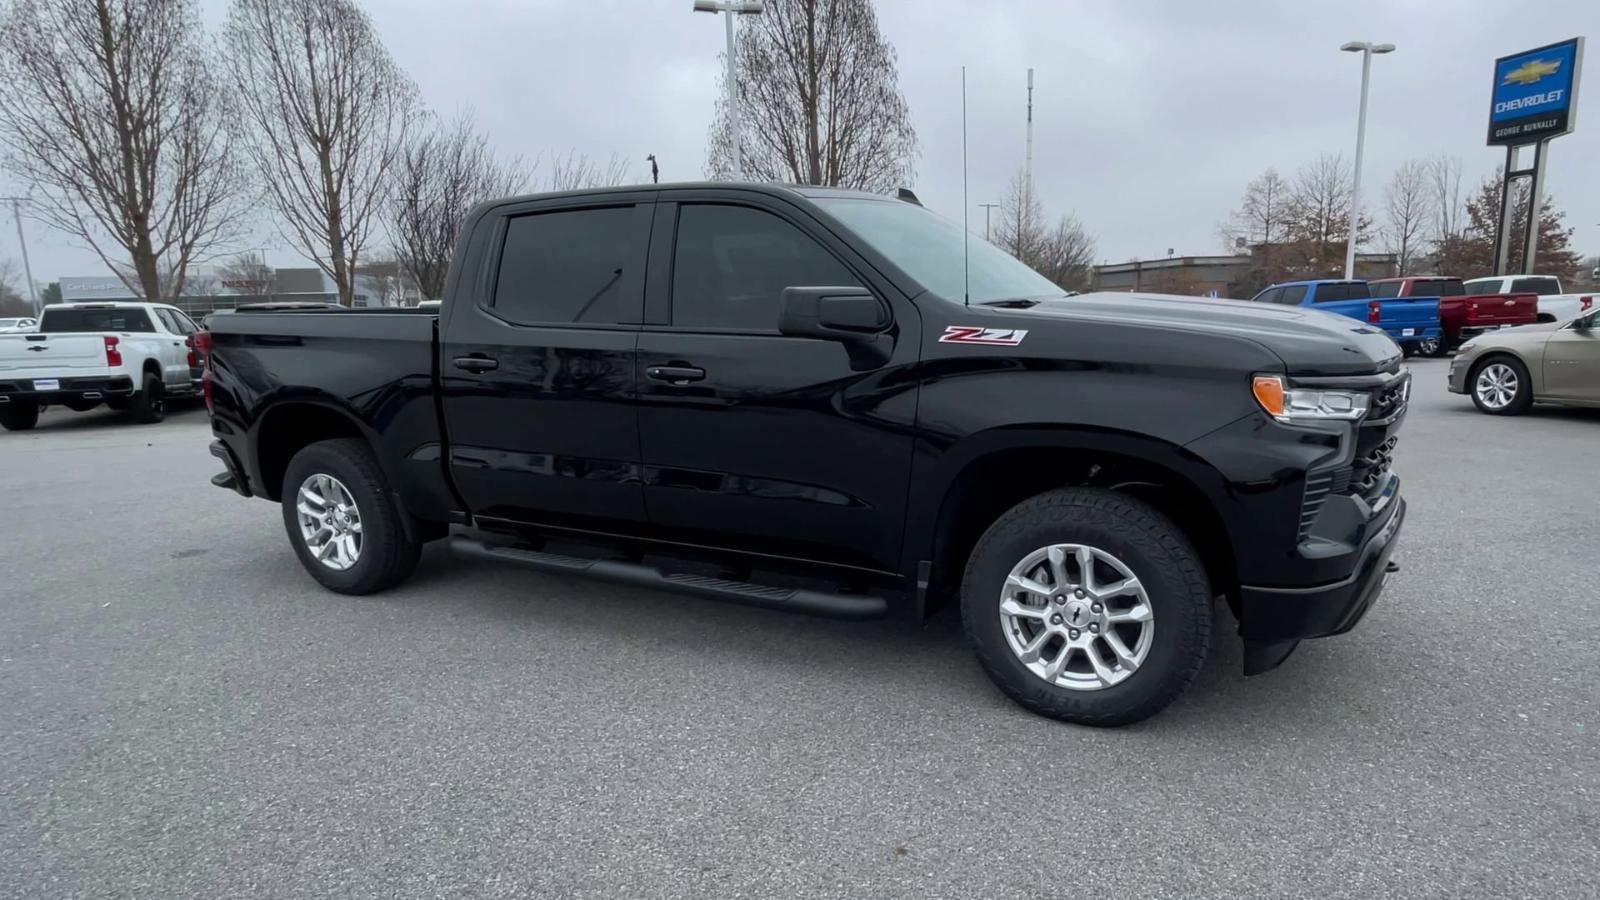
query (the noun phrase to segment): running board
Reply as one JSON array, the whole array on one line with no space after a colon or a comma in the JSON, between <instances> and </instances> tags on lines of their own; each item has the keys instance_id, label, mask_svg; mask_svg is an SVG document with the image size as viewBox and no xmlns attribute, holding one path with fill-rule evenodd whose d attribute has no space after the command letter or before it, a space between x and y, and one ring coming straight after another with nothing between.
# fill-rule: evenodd
<instances>
[{"instance_id":1,"label":"running board","mask_svg":"<svg viewBox=\"0 0 1600 900\"><path fill-rule=\"evenodd\" d=\"M582 558L512 547L490 546L466 535L455 535L449 540L452 551L461 556L495 560L555 574L577 575L620 584L671 591L739 604L841 619L864 620L884 617L889 604L883 597L857 594L846 594L768 586L691 574L666 574L651 566L619 560Z\"/></svg>"}]
</instances>

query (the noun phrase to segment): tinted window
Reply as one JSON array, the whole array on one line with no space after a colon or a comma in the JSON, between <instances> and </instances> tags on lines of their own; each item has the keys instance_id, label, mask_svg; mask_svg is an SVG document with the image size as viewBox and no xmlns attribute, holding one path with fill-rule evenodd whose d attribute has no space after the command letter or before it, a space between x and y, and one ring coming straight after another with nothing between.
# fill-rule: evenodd
<instances>
[{"instance_id":1,"label":"tinted window","mask_svg":"<svg viewBox=\"0 0 1600 900\"><path fill-rule=\"evenodd\" d=\"M1252 298L1252 302L1272 303L1276 303L1281 296L1282 292L1282 288L1270 287L1262 291Z\"/></svg>"},{"instance_id":2,"label":"tinted window","mask_svg":"<svg viewBox=\"0 0 1600 900\"><path fill-rule=\"evenodd\" d=\"M178 325L180 333L186 335L191 335L196 333L200 330L196 324L186 314L175 310L170 312Z\"/></svg>"},{"instance_id":3,"label":"tinted window","mask_svg":"<svg viewBox=\"0 0 1600 900\"><path fill-rule=\"evenodd\" d=\"M1371 296L1378 298L1394 298L1399 296L1402 285L1402 282L1383 282L1371 285Z\"/></svg>"},{"instance_id":4,"label":"tinted window","mask_svg":"<svg viewBox=\"0 0 1600 900\"><path fill-rule=\"evenodd\" d=\"M135 308L113 309L100 309L60 307L45 311L40 329L41 333L120 332L154 332L155 328L150 318L143 309Z\"/></svg>"},{"instance_id":5,"label":"tinted window","mask_svg":"<svg viewBox=\"0 0 1600 900\"><path fill-rule=\"evenodd\" d=\"M1300 305L1304 300L1307 288L1303 285L1285 287L1281 289L1282 293L1276 298L1276 302L1285 305Z\"/></svg>"},{"instance_id":6,"label":"tinted window","mask_svg":"<svg viewBox=\"0 0 1600 900\"><path fill-rule=\"evenodd\" d=\"M571 210L520 216L509 220L493 303L496 313L504 319L521 324L565 324L584 323L613 324L620 321L625 272L633 282L640 273L625 271L642 257L643 237L637 228L641 220L634 206L596 209Z\"/></svg>"},{"instance_id":7,"label":"tinted window","mask_svg":"<svg viewBox=\"0 0 1600 900\"><path fill-rule=\"evenodd\" d=\"M1540 296L1560 294L1560 287L1557 279L1549 277L1531 277L1513 279L1510 290L1514 293L1534 293Z\"/></svg>"},{"instance_id":8,"label":"tinted window","mask_svg":"<svg viewBox=\"0 0 1600 900\"><path fill-rule=\"evenodd\" d=\"M1369 290L1365 282L1330 282L1317 285L1314 300L1317 303L1369 298Z\"/></svg>"},{"instance_id":9,"label":"tinted window","mask_svg":"<svg viewBox=\"0 0 1600 900\"><path fill-rule=\"evenodd\" d=\"M1425 297L1430 296L1448 297L1465 295L1466 291L1460 279L1426 279L1414 282L1412 291L1412 295Z\"/></svg>"},{"instance_id":10,"label":"tinted window","mask_svg":"<svg viewBox=\"0 0 1600 900\"><path fill-rule=\"evenodd\" d=\"M157 308L153 311L164 329L168 332L173 334L177 334L181 333L176 321L169 310Z\"/></svg>"},{"instance_id":11,"label":"tinted window","mask_svg":"<svg viewBox=\"0 0 1600 900\"><path fill-rule=\"evenodd\" d=\"M1489 278L1487 279L1479 279L1465 282L1464 286L1467 292L1476 294L1489 293L1497 293L1500 289L1501 279L1497 278Z\"/></svg>"},{"instance_id":12,"label":"tinted window","mask_svg":"<svg viewBox=\"0 0 1600 900\"><path fill-rule=\"evenodd\" d=\"M787 287L858 285L858 280L828 251L793 225L771 213L746 207L715 205L685 205L680 207L672 284L673 325L689 327L776 331L782 291Z\"/></svg>"}]
</instances>

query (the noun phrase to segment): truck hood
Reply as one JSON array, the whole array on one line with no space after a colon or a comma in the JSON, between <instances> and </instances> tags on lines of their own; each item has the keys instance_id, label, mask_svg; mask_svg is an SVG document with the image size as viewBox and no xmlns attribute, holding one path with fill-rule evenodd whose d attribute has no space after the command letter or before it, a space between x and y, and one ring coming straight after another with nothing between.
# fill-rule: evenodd
<instances>
[{"instance_id":1,"label":"truck hood","mask_svg":"<svg viewBox=\"0 0 1600 900\"><path fill-rule=\"evenodd\" d=\"M1317 375L1366 374L1397 369L1402 355L1398 346L1380 330L1352 318L1303 307L1171 295L1101 292L1038 301L1027 309L1014 310L1018 316L1101 322L1185 332L1202 341L1209 336L1247 339L1265 347L1281 358L1290 374Z\"/></svg>"}]
</instances>

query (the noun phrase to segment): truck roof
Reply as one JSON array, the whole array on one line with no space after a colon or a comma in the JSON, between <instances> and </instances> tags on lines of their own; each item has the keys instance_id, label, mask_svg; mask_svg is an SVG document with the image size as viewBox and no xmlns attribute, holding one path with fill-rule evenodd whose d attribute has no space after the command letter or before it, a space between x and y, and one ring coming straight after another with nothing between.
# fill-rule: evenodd
<instances>
[{"instance_id":1,"label":"truck roof","mask_svg":"<svg viewBox=\"0 0 1600 900\"><path fill-rule=\"evenodd\" d=\"M811 199L822 198L856 198L894 201L896 197L866 191L834 187L792 184L725 181L700 181L653 184L637 184L610 186L520 195L489 200L487 204L496 206L507 203L544 199L630 193L664 190L721 189L732 188L780 196L799 196Z\"/></svg>"},{"instance_id":2,"label":"truck roof","mask_svg":"<svg viewBox=\"0 0 1600 900\"><path fill-rule=\"evenodd\" d=\"M1272 287L1295 286L1313 286L1327 284L1363 284L1368 283L1362 279L1310 279L1305 280L1281 282L1273 283Z\"/></svg>"}]
</instances>

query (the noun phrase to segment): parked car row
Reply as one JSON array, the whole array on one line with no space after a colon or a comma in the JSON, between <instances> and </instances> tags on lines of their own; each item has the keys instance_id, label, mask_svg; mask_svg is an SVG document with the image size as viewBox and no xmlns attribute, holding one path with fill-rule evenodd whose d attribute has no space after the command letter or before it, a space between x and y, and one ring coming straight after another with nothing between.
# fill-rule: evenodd
<instances>
[{"instance_id":1,"label":"parked car row","mask_svg":"<svg viewBox=\"0 0 1600 900\"><path fill-rule=\"evenodd\" d=\"M1443 356L1473 337L1498 329L1538 323L1566 323L1594 306L1593 295L1560 293L1560 280L1549 276L1517 276L1471 280L1440 276L1417 276L1368 281L1327 279L1290 282L1269 286L1251 299L1256 302L1309 306L1361 320L1380 328L1400 345L1407 355Z\"/></svg>"},{"instance_id":2,"label":"parked car row","mask_svg":"<svg viewBox=\"0 0 1600 900\"><path fill-rule=\"evenodd\" d=\"M1545 322L1489 334L1467 341L1453 358L1448 375L1449 391L1470 394L1478 409L1492 415L1512 415L1526 412L1535 401L1575 406L1600 407L1600 309L1592 309L1565 322Z\"/></svg>"}]
</instances>

